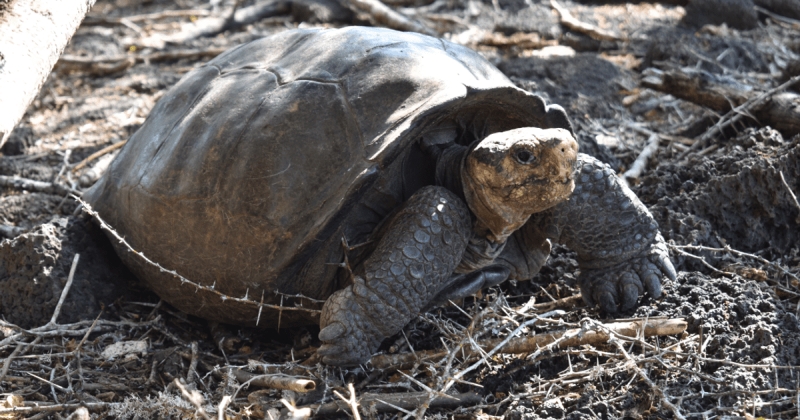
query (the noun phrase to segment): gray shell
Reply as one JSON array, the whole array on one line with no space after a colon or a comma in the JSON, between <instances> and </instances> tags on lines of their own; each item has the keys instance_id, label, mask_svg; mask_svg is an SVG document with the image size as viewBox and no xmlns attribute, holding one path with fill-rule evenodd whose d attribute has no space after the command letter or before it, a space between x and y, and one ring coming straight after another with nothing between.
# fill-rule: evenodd
<instances>
[{"instance_id":1,"label":"gray shell","mask_svg":"<svg viewBox=\"0 0 800 420\"><path fill-rule=\"evenodd\" d=\"M237 298L248 294L257 302L265 291L264 303L280 302L274 291L293 291L324 300L337 286L333 278L319 278L316 287L292 288L291 283L306 262L332 234L381 173L427 129L445 119L480 120L485 133L526 126L571 128L561 107L547 107L541 98L517 88L489 62L465 47L423 35L372 28L355 27L335 30L294 30L241 45L189 73L159 101L142 127L134 134L101 180L83 195L102 217L128 240L137 251L190 279ZM183 311L218 321L253 324L258 314L257 308L223 301L218 296L187 285L149 265L120 247L118 253L139 278L144 279L160 296ZM283 312L283 325L300 322L289 313ZM265 310L260 319L277 318L278 313Z\"/></svg>"}]
</instances>

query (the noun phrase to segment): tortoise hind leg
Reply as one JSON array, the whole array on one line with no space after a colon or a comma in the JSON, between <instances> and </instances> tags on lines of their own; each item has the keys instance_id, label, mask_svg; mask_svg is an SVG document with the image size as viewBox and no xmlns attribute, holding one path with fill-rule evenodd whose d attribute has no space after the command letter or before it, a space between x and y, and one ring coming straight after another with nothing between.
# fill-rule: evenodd
<instances>
[{"instance_id":1,"label":"tortoise hind leg","mask_svg":"<svg viewBox=\"0 0 800 420\"><path fill-rule=\"evenodd\" d=\"M398 332L448 285L451 275L461 259L472 231L470 215L466 204L450 191L442 187L428 186L416 192L403 206L390 222L372 255L364 263L364 277L356 276L353 284L333 294L324 304L320 322L321 330L319 337L323 344L318 351L326 364L341 365L353 365L364 362L376 351L382 340Z\"/></svg>"}]
</instances>

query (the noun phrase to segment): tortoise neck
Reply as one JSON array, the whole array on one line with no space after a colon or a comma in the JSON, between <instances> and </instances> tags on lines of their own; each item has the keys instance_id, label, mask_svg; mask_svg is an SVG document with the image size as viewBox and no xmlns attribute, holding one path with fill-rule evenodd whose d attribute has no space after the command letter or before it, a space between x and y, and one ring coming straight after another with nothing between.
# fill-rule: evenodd
<instances>
[{"instance_id":1,"label":"tortoise neck","mask_svg":"<svg viewBox=\"0 0 800 420\"><path fill-rule=\"evenodd\" d=\"M461 199L466 201L463 187L462 176L462 167L465 157L469 151L469 147L457 144L453 144L446 148L440 150L436 157L436 164L435 179L436 185L444 187L454 193Z\"/></svg>"}]
</instances>

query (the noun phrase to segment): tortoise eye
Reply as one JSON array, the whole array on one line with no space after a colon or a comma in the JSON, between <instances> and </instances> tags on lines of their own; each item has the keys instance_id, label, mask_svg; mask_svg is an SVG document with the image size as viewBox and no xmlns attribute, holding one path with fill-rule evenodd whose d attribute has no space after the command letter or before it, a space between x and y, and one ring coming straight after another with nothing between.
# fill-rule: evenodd
<instances>
[{"instance_id":1,"label":"tortoise eye","mask_svg":"<svg viewBox=\"0 0 800 420\"><path fill-rule=\"evenodd\" d=\"M515 160L521 164L526 165L530 164L536 160L535 156L529 151L525 149L518 149L514 154Z\"/></svg>"}]
</instances>

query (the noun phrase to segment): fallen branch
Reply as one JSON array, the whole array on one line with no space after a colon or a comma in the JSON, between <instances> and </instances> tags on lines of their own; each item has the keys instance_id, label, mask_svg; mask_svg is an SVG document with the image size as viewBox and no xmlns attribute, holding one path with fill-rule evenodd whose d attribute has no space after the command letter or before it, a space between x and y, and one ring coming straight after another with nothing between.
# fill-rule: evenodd
<instances>
[{"instance_id":1,"label":"fallen branch","mask_svg":"<svg viewBox=\"0 0 800 420\"><path fill-rule=\"evenodd\" d=\"M77 337L84 336L88 331L99 332L104 332L117 330L121 327L137 327L144 328L156 326L160 320L160 316L152 320L140 323L124 321L82 321L71 324L50 325L46 325L27 330L21 328L13 324L7 323L0 320L0 325L18 331L0 341L0 349L16 341L21 337L26 336L31 336L44 338L61 337ZM79 329L75 329L86 325L89 328Z\"/></svg>"},{"instance_id":2,"label":"fallen branch","mask_svg":"<svg viewBox=\"0 0 800 420\"><path fill-rule=\"evenodd\" d=\"M65 55L58 60L54 69L57 72L62 74L81 73L98 76L113 74L127 70L136 64L137 60L135 56L119 56L98 58L92 57L81 57Z\"/></svg>"},{"instance_id":3,"label":"fallen branch","mask_svg":"<svg viewBox=\"0 0 800 420\"><path fill-rule=\"evenodd\" d=\"M556 341L561 340L555 348L561 348L578 346L588 344L595 345L607 342L610 335L608 331L621 335L635 337L641 332L644 325L644 337L672 335L679 334L686 330L687 324L684 319L652 319L600 324L604 327L585 331L580 328L534 335L535 336L514 338L499 349L498 353L511 354L531 353ZM400 369L419 362L437 360L447 356L448 352L435 350L388 355L384 354L375 356L369 361L377 369L395 368ZM478 343L479 349L464 349L464 357L470 357L479 356L481 351L488 352L501 343L504 339L493 339Z\"/></svg>"},{"instance_id":4,"label":"fallen branch","mask_svg":"<svg viewBox=\"0 0 800 420\"><path fill-rule=\"evenodd\" d=\"M390 8L378 0L346 0L345 3L354 13L367 15L370 21L377 25L403 31L417 32L433 36L439 36L435 32L426 26Z\"/></svg>"},{"instance_id":5,"label":"fallen branch","mask_svg":"<svg viewBox=\"0 0 800 420\"><path fill-rule=\"evenodd\" d=\"M574 31L582 33L594 39L601 41L621 41L623 38L613 33L599 28L593 25L580 21L572 16L570 12L555 0L550 0L551 7L559 14L560 18L561 24Z\"/></svg>"},{"instance_id":6,"label":"fallen branch","mask_svg":"<svg viewBox=\"0 0 800 420\"><path fill-rule=\"evenodd\" d=\"M651 88L720 112L728 112L715 125L710 128L687 150L677 158L682 159L691 152L705 146L706 142L725 129L745 117L754 118L763 123L768 124L788 136L800 133L800 95L790 92L782 92L800 81L800 76L796 76L777 87L766 91L760 91L752 86L741 83L729 77L723 77L695 69L686 68L669 70L647 69L641 83L643 87Z\"/></svg>"},{"instance_id":7,"label":"fallen branch","mask_svg":"<svg viewBox=\"0 0 800 420\"><path fill-rule=\"evenodd\" d=\"M86 26L120 24L124 21L133 22L138 22L158 20L167 18L184 17L194 17L207 16L211 13L207 10L201 9L186 9L182 10L170 10L154 13L137 15L115 18L89 14L81 24Z\"/></svg>"},{"instance_id":8,"label":"fallen branch","mask_svg":"<svg viewBox=\"0 0 800 420\"><path fill-rule=\"evenodd\" d=\"M411 392L409 393L379 394L363 394L359 400L360 405L370 412L390 412L399 411L398 407L405 410L413 410L419 407L429 399L430 394L426 392ZM482 397L474 392L434 397L429 402L429 408L453 409L458 407L479 405L482 401ZM336 401L313 407L317 416L326 416L347 411L351 406L341 401Z\"/></svg>"},{"instance_id":9,"label":"fallen branch","mask_svg":"<svg viewBox=\"0 0 800 420\"><path fill-rule=\"evenodd\" d=\"M708 140L718 132L747 116L754 116L767 122L774 128L789 136L800 133L800 95L793 93L780 93L800 81L800 76L796 76L775 88L752 97L726 114L718 123L701 136L701 141Z\"/></svg>"},{"instance_id":10,"label":"fallen branch","mask_svg":"<svg viewBox=\"0 0 800 420\"><path fill-rule=\"evenodd\" d=\"M282 374L271 374L257 375L241 369L236 369L232 371L234 376L242 385L250 385L274 389L285 390L289 390L300 393L306 393L316 389L316 384L313 380L295 377Z\"/></svg>"},{"instance_id":11,"label":"fallen branch","mask_svg":"<svg viewBox=\"0 0 800 420\"><path fill-rule=\"evenodd\" d=\"M0 175L0 186L12 188L20 190L64 196L64 195L73 194L80 195L81 193L68 187L56 183L39 181L13 176Z\"/></svg>"},{"instance_id":12,"label":"fallen branch","mask_svg":"<svg viewBox=\"0 0 800 420\"><path fill-rule=\"evenodd\" d=\"M146 54L126 55L103 57L81 57L66 55L61 57L54 70L64 74L75 73L84 73L92 75L107 75L123 71L128 69L137 63L142 63L175 61L183 59L196 60L213 58L227 50L226 48L213 47L206 49L194 49L159 52Z\"/></svg>"},{"instance_id":13,"label":"fallen branch","mask_svg":"<svg viewBox=\"0 0 800 420\"><path fill-rule=\"evenodd\" d=\"M537 33L529 33L517 32L509 36L496 32L486 32L478 43L484 45L500 48L506 48L515 47L525 49L539 49L545 47L558 45L558 41L554 40L545 40Z\"/></svg>"},{"instance_id":14,"label":"fallen branch","mask_svg":"<svg viewBox=\"0 0 800 420\"><path fill-rule=\"evenodd\" d=\"M217 16L200 19L190 24L185 25L180 31L170 35L154 34L140 40L139 45L161 49L168 43L180 45L197 38L214 36L227 30L233 30L242 26L259 21L264 18L291 13L291 2L279 0L266 0L248 7L228 9L227 16Z\"/></svg>"}]
</instances>

